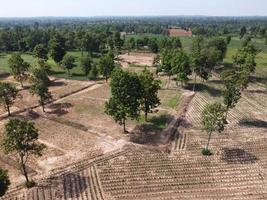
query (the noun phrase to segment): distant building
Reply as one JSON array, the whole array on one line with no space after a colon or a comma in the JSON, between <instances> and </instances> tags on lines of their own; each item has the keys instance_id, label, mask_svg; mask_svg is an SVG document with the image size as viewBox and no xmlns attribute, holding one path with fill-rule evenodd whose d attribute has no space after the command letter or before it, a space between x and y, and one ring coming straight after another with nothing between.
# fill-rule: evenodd
<instances>
[{"instance_id":1,"label":"distant building","mask_svg":"<svg viewBox=\"0 0 267 200\"><path fill-rule=\"evenodd\" d=\"M168 35L172 37L186 36L191 37L193 35L191 30L190 29L188 30L177 28L170 28L172 29L167 29L167 35Z\"/></svg>"}]
</instances>

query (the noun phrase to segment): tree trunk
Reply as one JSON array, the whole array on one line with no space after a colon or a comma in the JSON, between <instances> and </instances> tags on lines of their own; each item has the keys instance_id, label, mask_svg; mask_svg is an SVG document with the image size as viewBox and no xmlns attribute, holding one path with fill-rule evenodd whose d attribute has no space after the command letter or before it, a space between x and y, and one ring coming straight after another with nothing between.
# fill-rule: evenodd
<instances>
[{"instance_id":1,"label":"tree trunk","mask_svg":"<svg viewBox=\"0 0 267 200\"><path fill-rule=\"evenodd\" d=\"M146 111L145 114L145 121L148 122L148 111Z\"/></svg>"},{"instance_id":2,"label":"tree trunk","mask_svg":"<svg viewBox=\"0 0 267 200\"><path fill-rule=\"evenodd\" d=\"M108 77L106 75L105 80L107 84L108 82Z\"/></svg>"},{"instance_id":3,"label":"tree trunk","mask_svg":"<svg viewBox=\"0 0 267 200\"><path fill-rule=\"evenodd\" d=\"M206 150L208 150L210 142L212 132L209 133L208 141L206 146Z\"/></svg>"},{"instance_id":4,"label":"tree trunk","mask_svg":"<svg viewBox=\"0 0 267 200\"><path fill-rule=\"evenodd\" d=\"M195 72L194 82L193 87L193 92L195 92L196 82L196 78L197 76Z\"/></svg>"},{"instance_id":5,"label":"tree trunk","mask_svg":"<svg viewBox=\"0 0 267 200\"><path fill-rule=\"evenodd\" d=\"M9 105L6 105L7 110L8 114L8 116L11 116L10 109Z\"/></svg>"},{"instance_id":6,"label":"tree trunk","mask_svg":"<svg viewBox=\"0 0 267 200\"><path fill-rule=\"evenodd\" d=\"M70 76L70 71L71 70L67 69L68 75L69 78Z\"/></svg>"},{"instance_id":7,"label":"tree trunk","mask_svg":"<svg viewBox=\"0 0 267 200\"><path fill-rule=\"evenodd\" d=\"M123 121L123 127L124 133L127 133L126 126L126 122L124 118Z\"/></svg>"},{"instance_id":8,"label":"tree trunk","mask_svg":"<svg viewBox=\"0 0 267 200\"><path fill-rule=\"evenodd\" d=\"M43 113L44 112L45 114L45 110L44 103L41 103Z\"/></svg>"},{"instance_id":9,"label":"tree trunk","mask_svg":"<svg viewBox=\"0 0 267 200\"><path fill-rule=\"evenodd\" d=\"M23 160L23 156L20 156L21 162L21 166L22 172L25 177L27 184L29 181L27 170Z\"/></svg>"}]
</instances>

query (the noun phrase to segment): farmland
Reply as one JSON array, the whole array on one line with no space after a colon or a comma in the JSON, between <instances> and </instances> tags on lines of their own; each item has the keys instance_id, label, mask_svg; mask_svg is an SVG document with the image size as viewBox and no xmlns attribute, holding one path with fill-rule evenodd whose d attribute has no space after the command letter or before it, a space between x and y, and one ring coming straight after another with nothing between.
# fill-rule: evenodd
<instances>
[{"instance_id":1,"label":"farmland","mask_svg":"<svg viewBox=\"0 0 267 200\"><path fill-rule=\"evenodd\" d=\"M97 20L74 19L67 24L65 20L52 22L44 20L37 24L25 25L20 21L0 24L0 91L2 95L0 99L0 169L6 169L11 184L0 200L176 200L182 199L189 200L240 200L267 200L267 81L267 49L262 28L267 24L264 19L258 21L254 18L245 20L217 18L183 19L177 18L149 18ZM18 131L7 126L14 119L24 120L28 123L32 122L37 132L38 138L35 144L44 147L40 154L27 155L25 167L30 179L28 183L17 151L8 152L5 143L8 134ZM187 37L168 37L165 32L172 27L182 27L193 32L193 36ZM6 91L13 88L18 94L7 108L4 96L10 95ZM15 69L27 66L23 61L29 62L30 66L22 76L23 86ZM256 23L259 27L254 30L252 25ZM248 27L242 36L243 27ZM14 64L9 63L12 56ZM42 105L42 97L46 98Z\"/></svg>"},{"instance_id":2,"label":"farmland","mask_svg":"<svg viewBox=\"0 0 267 200\"><path fill-rule=\"evenodd\" d=\"M31 160L29 167L32 169L31 175L39 179L39 186L28 191L14 188L4 199L41 199L76 199L167 199L174 198L197 199L220 198L233 199L237 196L248 197L252 196L256 199L265 199L267 194L265 181L266 159L265 151L267 147L265 143L266 117L266 91L261 85L255 84L251 85L238 105L230 114L228 129L221 135L215 135L212 140L212 148L215 153L209 158L202 157L199 151L206 142L206 135L201 131L200 120L201 110L206 103L220 98L214 91L220 92L222 88L218 78L214 77L210 81L197 85L197 92L189 104L183 122L175 131L175 137L168 146L170 153L160 152L154 148L151 150L130 142L128 136L121 134L121 127L115 124L111 118L104 114L104 104L111 94L108 85L102 82L83 82L61 79L55 79L55 86L52 90L53 96L58 100L47 106L48 110L44 115L38 107L28 111L18 114L34 121L40 132L40 141L47 146L43 157ZM173 115L176 109L182 108L178 105L185 92L170 82L167 90L165 85L159 95L162 103L155 117L168 114ZM12 162L6 162L8 158L4 156L0 163L7 165L11 174L11 178L19 183L22 179ZM128 63L134 62L141 65L142 55L134 54L136 59L124 56ZM143 123L141 118L139 122L132 121L126 122L130 130ZM36 100L31 98L25 98L22 104L26 107ZM157 121L159 130L166 129L167 125L161 126L161 121ZM162 78L162 82L166 84L169 81ZM27 91L23 91L23 96L28 96ZM86 88L76 93L74 93L82 88ZM67 84L68 92L64 89ZM253 105L253 111L249 108ZM19 110L15 106L13 110ZM1 126L5 123L3 119Z\"/></svg>"}]
</instances>

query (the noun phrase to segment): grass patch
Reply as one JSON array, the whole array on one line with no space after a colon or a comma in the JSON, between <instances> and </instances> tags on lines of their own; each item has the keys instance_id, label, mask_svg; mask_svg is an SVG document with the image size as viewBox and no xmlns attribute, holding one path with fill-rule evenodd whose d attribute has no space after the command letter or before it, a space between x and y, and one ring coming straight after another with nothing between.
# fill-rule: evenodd
<instances>
[{"instance_id":1,"label":"grass patch","mask_svg":"<svg viewBox=\"0 0 267 200\"><path fill-rule=\"evenodd\" d=\"M76 80L86 81L89 79L84 74L80 65L80 60L82 56L81 52L79 51L69 51L68 54L73 55L76 59L76 67L71 70L71 72L72 76L69 77L66 71L63 69L51 59L48 60L49 65L51 66L52 76L54 76L58 78L62 78ZM12 53L3 53L1 54L0 55L0 73L6 73L4 72L10 73L10 69L8 63L9 58L10 58ZM35 67L37 63L37 59L32 56L32 55L27 53L23 53L22 55L21 53L22 58L27 62L30 63L31 67ZM93 59L94 62L97 62L99 58L95 56ZM84 53L85 57L87 53Z\"/></svg>"},{"instance_id":2,"label":"grass patch","mask_svg":"<svg viewBox=\"0 0 267 200\"><path fill-rule=\"evenodd\" d=\"M161 107L168 109L174 109L178 107L176 106L178 106L181 99L181 93L179 91L175 90L160 90L159 95L159 97L161 101Z\"/></svg>"},{"instance_id":3,"label":"grass patch","mask_svg":"<svg viewBox=\"0 0 267 200\"><path fill-rule=\"evenodd\" d=\"M130 65L129 63L129 67L133 67L142 68L147 68L150 66L138 64L131 63Z\"/></svg>"},{"instance_id":4,"label":"grass patch","mask_svg":"<svg viewBox=\"0 0 267 200\"><path fill-rule=\"evenodd\" d=\"M98 107L90 105L76 105L75 108L74 107L76 113L81 114L91 114L95 115L100 113L104 113L104 107L100 106Z\"/></svg>"},{"instance_id":5,"label":"grass patch","mask_svg":"<svg viewBox=\"0 0 267 200\"><path fill-rule=\"evenodd\" d=\"M171 116L167 114L161 114L163 115L155 116L148 116L148 122L145 121L145 116L143 115L141 115L140 120L139 118L138 125L144 126L142 127L147 131L160 130L158 131L164 130L167 126L171 119Z\"/></svg>"}]
</instances>

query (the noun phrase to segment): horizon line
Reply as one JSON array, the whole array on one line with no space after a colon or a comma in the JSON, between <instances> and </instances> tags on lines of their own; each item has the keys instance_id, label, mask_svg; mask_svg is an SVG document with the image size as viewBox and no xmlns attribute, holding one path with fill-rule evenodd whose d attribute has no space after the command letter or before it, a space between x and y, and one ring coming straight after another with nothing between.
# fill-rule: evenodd
<instances>
[{"instance_id":1,"label":"horizon line","mask_svg":"<svg viewBox=\"0 0 267 200\"><path fill-rule=\"evenodd\" d=\"M220 17L229 18L233 17L244 18L267 17L267 15L102 15L84 16L52 16L54 15L48 16L49 15L45 16L0 16L0 20L2 18L8 19L31 18L92 18L116 17L136 17L134 18L143 17Z\"/></svg>"}]
</instances>

